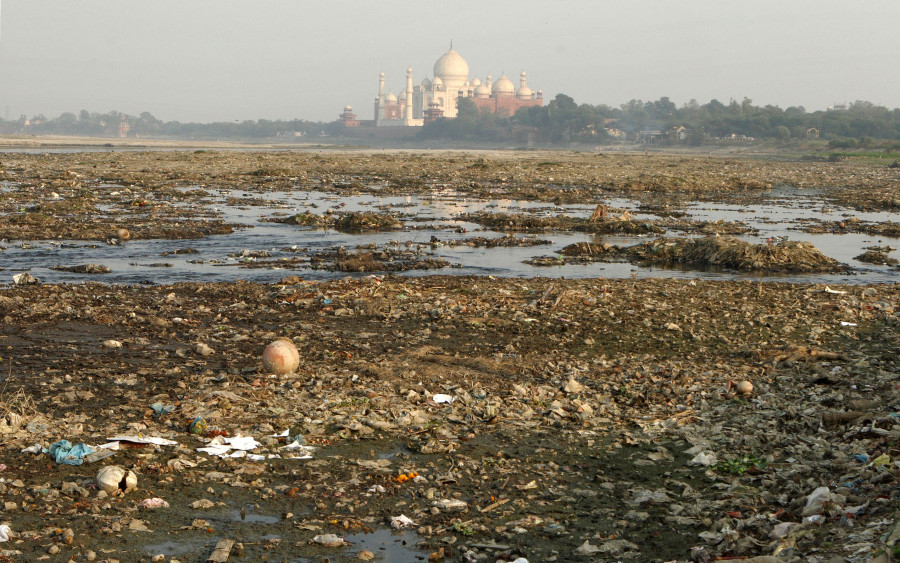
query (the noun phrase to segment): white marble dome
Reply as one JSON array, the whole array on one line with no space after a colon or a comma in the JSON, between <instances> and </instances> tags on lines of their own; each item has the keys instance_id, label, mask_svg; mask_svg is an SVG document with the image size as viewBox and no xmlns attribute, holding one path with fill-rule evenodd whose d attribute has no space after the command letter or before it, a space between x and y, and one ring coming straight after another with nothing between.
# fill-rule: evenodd
<instances>
[{"instance_id":1,"label":"white marble dome","mask_svg":"<svg viewBox=\"0 0 900 563\"><path fill-rule=\"evenodd\" d=\"M469 73L469 68L467 62L451 47L448 52L441 56L435 63L433 69L433 74L437 77L447 80L466 81Z\"/></svg>"},{"instance_id":2,"label":"white marble dome","mask_svg":"<svg viewBox=\"0 0 900 563\"><path fill-rule=\"evenodd\" d=\"M496 95L511 94L515 94L515 87L513 84L505 74L502 74L500 78L494 83L492 89L492 93Z\"/></svg>"}]
</instances>

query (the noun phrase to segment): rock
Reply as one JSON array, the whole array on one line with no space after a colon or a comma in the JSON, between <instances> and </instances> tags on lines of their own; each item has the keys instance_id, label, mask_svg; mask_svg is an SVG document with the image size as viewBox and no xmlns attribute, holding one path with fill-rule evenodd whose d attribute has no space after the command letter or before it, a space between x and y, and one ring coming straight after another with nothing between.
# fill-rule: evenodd
<instances>
[{"instance_id":1,"label":"rock","mask_svg":"<svg viewBox=\"0 0 900 563\"><path fill-rule=\"evenodd\" d=\"M195 347L194 351L202 356L209 356L215 353L214 349L204 343L198 343Z\"/></svg>"}]
</instances>

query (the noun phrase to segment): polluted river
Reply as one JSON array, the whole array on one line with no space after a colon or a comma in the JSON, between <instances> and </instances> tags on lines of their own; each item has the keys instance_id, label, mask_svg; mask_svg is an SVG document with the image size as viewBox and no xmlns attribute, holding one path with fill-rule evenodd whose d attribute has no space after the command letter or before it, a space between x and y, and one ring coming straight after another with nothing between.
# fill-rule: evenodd
<instances>
[{"instance_id":1,"label":"polluted river","mask_svg":"<svg viewBox=\"0 0 900 563\"><path fill-rule=\"evenodd\" d=\"M900 170L878 161L735 156L553 152L251 151L120 151L0 153L0 498L0 558L25 561L713 561L889 561L900 553L900 294L896 248L900 242Z\"/></svg>"},{"instance_id":2,"label":"polluted river","mask_svg":"<svg viewBox=\"0 0 900 563\"><path fill-rule=\"evenodd\" d=\"M856 259L869 247L877 247L898 239L857 233L803 233L803 225L850 217L867 223L898 222L900 214L892 211L860 212L832 206L798 191L781 188L765 194L771 199L750 209L736 204L687 203L678 215L687 222L742 226L739 238L751 243L769 245L788 240L806 241L847 267L833 273L747 272L712 266L660 268L639 263L605 262L543 266L526 263L531 258L557 254L563 247L578 243L630 246L661 235L588 234L549 230L519 236L521 242L514 246L485 247L476 243L483 239L499 239L507 234L466 220L468 214L487 212L549 218L560 216L587 219L596 207L510 200L477 200L447 189L425 196L334 195L318 191L265 192L261 194L231 190L204 190L204 197L180 208L196 217L216 217L237 228L231 233L184 241L150 240L119 241L113 232L100 232L94 241L48 240L4 242L3 266L11 272L27 271L49 283L70 283L93 280L109 283L173 283L181 281L277 281L289 270L310 279L329 279L347 274L320 267L315 257L326 251L361 252L382 249L404 252L412 264L421 257L438 261L436 267L412 270L417 274L490 275L507 277L608 278L652 277L714 279L775 279L785 281L836 283L871 283L892 281L898 272L887 264L872 264ZM281 217L306 213L323 215L359 213L389 214L402 222L394 229L376 232L342 232L334 229L279 223ZM640 223L652 220L656 216L641 210L639 201L608 197L604 202ZM77 264L100 264L111 270L101 275L52 269ZM98 206L98 220L109 221L102 204ZM165 207L175 205L163 199L150 205ZM139 213L130 219L139 223L143 218Z\"/></svg>"}]
</instances>

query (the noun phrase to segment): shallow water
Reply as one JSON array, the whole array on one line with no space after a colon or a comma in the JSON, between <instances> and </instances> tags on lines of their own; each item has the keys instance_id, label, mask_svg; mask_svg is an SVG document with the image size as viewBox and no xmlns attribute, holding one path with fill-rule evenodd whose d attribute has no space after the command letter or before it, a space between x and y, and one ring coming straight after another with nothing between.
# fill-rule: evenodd
<instances>
[{"instance_id":1,"label":"shallow water","mask_svg":"<svg viewBox=\"0 0 900 563\"><path fill-rule=\"evenodd\" d=\"M511 277L663 277L689 279L740 279L840 283L896 282L898 271L853 260L868 246L898 245L899 239L858 234L808 234L798 230L804 220L835 220L853 215L863 221L900 221L900 214L888 212L862 213L830 206L814 193L783 188L772 191L766 204L752 207L717 203L690 203L680 210L688 214L683 218L704 221L740 221L760 232L740 238L758 244L770 237L785 237L799 241L809 241L827 255L849 266L852 272L821 275L784 275L669 269L614 263L537 267L522 262L538 256L554 256L564 246L578 242L605 242L625 246L647 241L647 236L598 236L580 233L549 233L534 236L552 243L527 247L479 248L428 244L432 236L442 241L476 237L498 237L503 235L457 219L462 214L483 211L498 213L531 213L541 216L565 215L585 218L593 212L594 205L565 205L500 199L487 201L466 198L448 189L425 196L341 196L313 191L257 193L207 189L211 195L199 203L186 204L196 215L219 215L228 222L246 225L230 235L219 235L197 240L138 240L115 246L93 241L11 241L0 254L0 264L6 271L5 284L18 272L28 271L45 283L96 281L111 283L169 283L185 281L224 281L245 280L272 282L294 273L310 280L343 277L348 274L303 268L240 268L255 259L240 253L269 251L268 260L288 259L342 246L350 250L368 244L420 250L426 256L443 258L458 267L409 272L403 275L449 274L454 275L472 274ZM380 233L353 234L260 221L309 211L320 215L330 208L336 212L361 211L387 212L400 217L411 229ZM108 274L77 274L49 269L58 265L71 266L89 263L105 264L113 270ZM632 211L636 218L654 218L638 209L638 202L614 197L604 202L609 206ZM161 254L191 248L198 253L165 256ZM229 198L246 199L249 205L228 205ZM466 233L454 232L462 226Z\"/></svg>"}]
</instances>

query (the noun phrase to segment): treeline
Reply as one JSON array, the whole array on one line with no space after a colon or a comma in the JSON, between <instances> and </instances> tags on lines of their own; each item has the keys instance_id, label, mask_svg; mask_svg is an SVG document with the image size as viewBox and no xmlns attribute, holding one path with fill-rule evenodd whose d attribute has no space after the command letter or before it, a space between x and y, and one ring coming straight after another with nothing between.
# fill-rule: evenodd
<instances>
[{"instance_id":1,"label":"treeline","mask_svg":"<svg viewBox=\"0 0 900 563\"><path fill-rule=\"evenodd\" d=\"M833 148L867 147L878 141L900 141L900 109L890 109L864 101L857 101L835 110L808 112L802 107L756 106L749 98L724 104L715 99L701 105L695 99L679 107L666 97L653 101L633 100L618 107L603 105L577 104L573 98L560 94L544 106L520 109L514 116L506 117L478 109L470 99L460 98L457 119L440 119L424 126L418 134L420 140L436 139L506 143L566 144L571 142L601 144L619 141L700 144L721 141L761 139L826 139ZM324 123L301 120L268 120L202 123L163 122L147 112L133 116L114 111L103 114L82 110L79 114L67 113L49 119L42 115L14 120L0 120L0 134L67 135L103 137L165 137L189 139L205 139L340 136L343 130L341 122Z\"/></svg>"},{"instance_id":2,"label":"treeline","mask_svg":"<svg viewBox=\"0 0 900 563\"><path fill-rule=\"evenodd\" d=\"M427 124L419 135L424 139L518 141L526 137L536 142L554 144L572 142L604 143L616 140L702 144L709 141L741 139L796 139L819 138L829 140L832 147L843 148L865 145L876 139L900 140L900 109L890 109L864 101L857 101L837 110L808 112L802 107L755 106L747 97L742 102L731 101L726 105L715 99L701 105L694 99L679 108L666 97L650 102L633 100L616 108L605 105L578 104L569 96L560 94L542 107L521 108L513 117L505 117L478 110L470 100L460 99L458 119L443 119Z\"/></svg>"},{"instance_id":3,"label":"treeline","mask_svg":"<svg viewBox=\"0 0 900 563\"><path fill-rule=\"evenodd\" d=\"M148 112L133 116L114 111L103 114L82 110L78 115L68 112L54 118L38 115L31 118L21 117L17 120L0 120L0 134L66 135L104 137L168 137L193 139L293 137L314 136L322 134L328 129L327 124L302 120L268 120L203 123L183 123L176 121L161 121Z\"/></svg>"}]
</instances>

